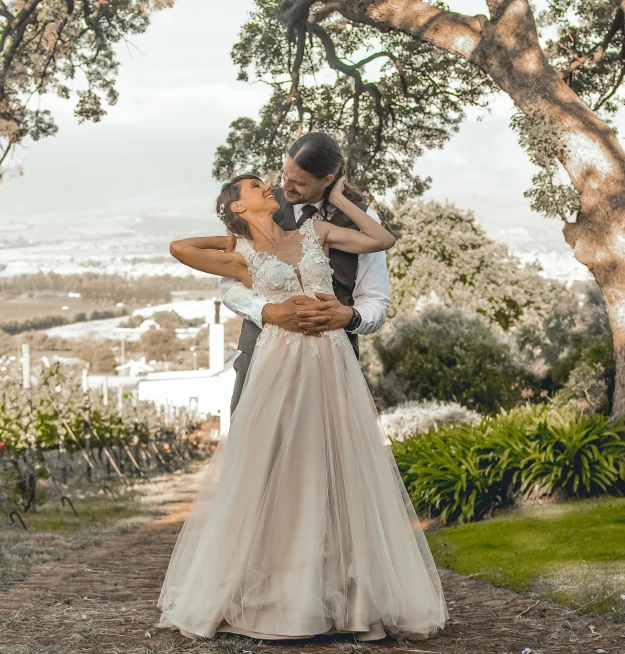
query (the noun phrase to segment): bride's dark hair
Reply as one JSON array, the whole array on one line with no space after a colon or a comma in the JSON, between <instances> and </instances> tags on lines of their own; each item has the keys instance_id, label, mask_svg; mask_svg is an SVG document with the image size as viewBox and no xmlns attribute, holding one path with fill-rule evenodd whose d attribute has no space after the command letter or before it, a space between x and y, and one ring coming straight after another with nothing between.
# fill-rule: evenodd
<instances>
[{"instance_id":1,"label":"bride's dark hair","mask_svg":"<svg viewBox=\"0 0 625 654\"><path fill-rule=\"evenodd\" d=\"M303 170L311 174L319 180L331 174L335 176L335 180L346 174L347 163L338 143L331 135L325 132L315 131L307 134L295 141L288 152L288 156ZM344 194L351 202L363 201L363 195L355 185L346 180ZM325 218L330 194L335 181L325 189L323 204L320 211Z\"/></svg>"},{"instance_id":2,"label":"bride's dark hair","mask_svg":"<svg viewBox=\"0 0 625 654\"><path fill-rule=\"evenodd\" d=\"M246 179L253 179L263 181L260 177L254 174L242 174L223 184L219 195L216 202L216 213L220 219L231 233L248 239L253 240L247 221L241 217L231 209L231 203L240 199L240 182Z\"/></svg>"}]
</instances>

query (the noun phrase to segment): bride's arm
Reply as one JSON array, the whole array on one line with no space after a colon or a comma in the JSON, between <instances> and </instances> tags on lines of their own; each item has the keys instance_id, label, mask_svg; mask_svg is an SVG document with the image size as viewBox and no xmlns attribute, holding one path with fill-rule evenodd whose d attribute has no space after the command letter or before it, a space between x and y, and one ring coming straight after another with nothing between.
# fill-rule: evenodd
<instances>
[{"instance_id":1,"label":"bride's arm","mask_svg":"<svg viewBox=\"0 0 625 654\"><path fill-rule=\"evenodd\" d=\"M339 227L325 221L314 221L315 228L322 239L324 245L347 252L360 254L376 252L390 249L395 243L395 237L373 218L343 195L344 183L344 178L340 178L335 184L331 192L329 201L340 210L358 226L359 230Z\"/></svg>"},{"instance_id":2,"label":"bride's arm","mask_svg":"<svg viewBox=\"0 0 625 654\"><path fill-rule=\"evenodd\" d=\"M233 251L235 240L234 236L194 237L170 242L170 253L183 264L200 271L237 279L250 288L252 283L244 257L239 253Z\"/></svg>"}]
</instances>

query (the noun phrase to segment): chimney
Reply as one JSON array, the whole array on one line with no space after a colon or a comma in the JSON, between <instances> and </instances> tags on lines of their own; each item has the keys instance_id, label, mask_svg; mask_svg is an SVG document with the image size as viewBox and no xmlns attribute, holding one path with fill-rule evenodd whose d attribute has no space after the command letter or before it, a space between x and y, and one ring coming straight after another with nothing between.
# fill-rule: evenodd
<instances>
[{"instance_id":1,"label":"chimney","mask_svg":"<svg viewBox=\"0 0 625 654\"><path fill-rule=\"evenodd\" d=\"M221 301L216 299L214 301L214 323L216 324L220 324L220 309Z\"/></svg>"},{"instance_id":2,"label":"chimney","mask_svg":"<svg viewBox=\"0 0 625 654\"><path fill-rule=\"evenodd\" d=\"M225 359L224 332L224 327L220 322L220 300L214 299L214 321L209 326L209 369L214 372L224 369Z\"/></svg>"}]
</instances>

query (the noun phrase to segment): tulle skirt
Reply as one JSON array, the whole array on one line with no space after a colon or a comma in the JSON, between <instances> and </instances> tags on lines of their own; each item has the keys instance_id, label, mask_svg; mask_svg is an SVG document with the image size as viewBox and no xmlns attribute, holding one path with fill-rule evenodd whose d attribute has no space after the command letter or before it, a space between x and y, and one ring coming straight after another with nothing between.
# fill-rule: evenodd
<instances>
[{"instance_id":1,"label":"tulle skirt","mask_svg":"<svg viewBox=\"0 0 625 654\"><path fill-rule=\"evenodd\" d=\"M252 358L240 401L234 412L228 437L220 439L175 545L157 605L163 610L157 626L178 628L183 634L211 637L222 630L266 639L303 638L319 634L353 632L358 640L374 640L387 636L426 636L443 627L448 615L439 577L427 543L388 446L368 387L349 342L342 330L318 338L291 333L269 324L264 329Z\"/></svg>"}]
</instances>

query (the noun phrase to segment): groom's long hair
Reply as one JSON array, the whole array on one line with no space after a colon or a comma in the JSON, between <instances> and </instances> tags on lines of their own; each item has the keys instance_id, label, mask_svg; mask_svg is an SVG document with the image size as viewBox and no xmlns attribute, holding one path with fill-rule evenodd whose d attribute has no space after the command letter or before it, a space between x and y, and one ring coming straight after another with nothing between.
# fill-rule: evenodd
<instances>
[{"instance_id":1,"label":"groom's long hair","mask_svg":"<svg viewBox=\"0 0 625 654\"><path fill-rule=\"evenodd\" d=\"M302 169L318 179L322 179L328 175L334 175L335 180L346 174L347 163L338 143L331 135L325 132L315 131L307 134L295 141L288 152L288 156ZM354 202L363 200L363 195L355 185L346 180L344 194L348 199ZM330 193L335 181L325 189L323 204L320 209L321 214L326 218Z\"/></svg>"}]
</instances>

